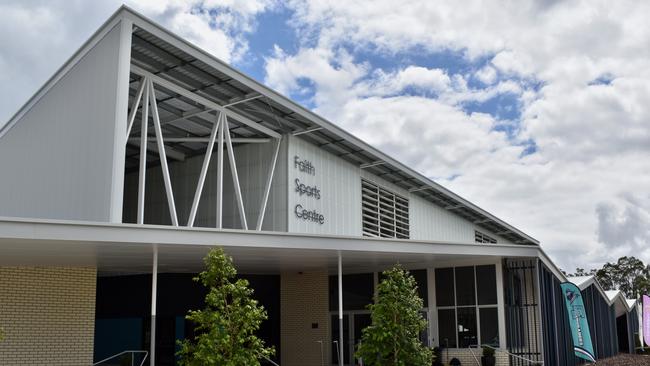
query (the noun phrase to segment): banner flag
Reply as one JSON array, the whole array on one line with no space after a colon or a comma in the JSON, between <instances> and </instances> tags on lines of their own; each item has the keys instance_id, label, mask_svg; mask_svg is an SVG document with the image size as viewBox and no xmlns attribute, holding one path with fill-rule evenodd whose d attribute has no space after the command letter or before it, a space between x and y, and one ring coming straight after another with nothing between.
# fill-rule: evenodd
<instances>
[{"instance_id":1,"label":"banner flag","mask_svg":"<svg viewBox=\"0 0 650 366\"><path fill-rule=\"evenodd\" d=\"M560 285L564 297L569 319L570 326L572 331L574 348L574 352L577 357L590 361L595 362L594 352L584 305L580 290L574 283L566 282Z\"/></svg>"},{"instance_id":2,"label":"banner flag","mask_svg":"<svg viewBox=\"0 0 650 366\"><path fill-rule=\"evenodd\" d=\"M650 346L650 296L646 295L643 295L643 339L646 345Z\"/></svg>"}]
</instances>

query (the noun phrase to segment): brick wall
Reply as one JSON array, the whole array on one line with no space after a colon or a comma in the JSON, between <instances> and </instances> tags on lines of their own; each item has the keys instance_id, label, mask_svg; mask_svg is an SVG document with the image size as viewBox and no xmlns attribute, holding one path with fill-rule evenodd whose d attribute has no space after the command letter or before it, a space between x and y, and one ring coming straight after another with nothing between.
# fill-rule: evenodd
<instances>
[{"instance_id":1,"label":"brick wall","mask_svg":"<svg viewBox=\"0 0 650 366\"><path fill-rule=\"evenodd\" d=\"M329 346L328 277L327 272L298 273L290 272L281 274L281 366L321 366L321 349L318 341L323 341L323 355L325 364L329 366ZM312 328L313 323L317 324L319 328Z\"/></svg>"},{"instance_id":2,"label":"brick wall","mask_svg":"<svg viewBox=\"0 0 650 366\"><path fill-rule=\"evenodd\" d=\"M0 344L0 365L91 365L93 356L94 318L95 308L96 268L52 268L30 267L0 267L0 325L4 330L5 339Z\"/></svg>"}]
</instances>

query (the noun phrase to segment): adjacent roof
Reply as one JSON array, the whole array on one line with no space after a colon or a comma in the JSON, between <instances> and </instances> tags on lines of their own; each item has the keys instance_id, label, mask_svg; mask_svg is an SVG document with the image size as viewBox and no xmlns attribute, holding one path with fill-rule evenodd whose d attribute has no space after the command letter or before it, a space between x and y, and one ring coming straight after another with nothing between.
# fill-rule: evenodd
<instances>
[{"instance_id":1,"label":"adjacent roof","mask_svg":"<svg viewBox=\"0 0 650 366\"><path fill-rule=\"evenodd\" d=\"M584 276L568 277L568 281L574 284L582 291L592 285L596 286L596 288L607 301L608 305L612 306L618 300L623 307L625 311L631 311L633 307L637 300L630 300L626 299L622 291L618 290L604 290L594 275L591 276Z\"/></svg>"},{"instance_id":2,"label":"adjacent roof","mask_svg":"<svg viewBox=\"0 0 650 366\"><path fill-rule=\"evenodd\" d=\"M375 148L331 122L258 82L129 8L123 5L100 29L91 40L118 18L132 20L134 27L132 42L132 65L179 85L215 103L222 105L231 104L230 109L238 114L263 126L267 129L280 134L293 134L392 183L445 208L487 230L518 244L539 245L538 241L516 228ZM179 152L178 156L190 156L203 153L206 143L200 140L208 135L215 116L202 106L170 90L156 86L156 93L166 135L178 136L175 142L169 142L172 149ZM235 119L229 119L235 139L269 137ZM140 77L132 72L130 87L131 98L137 93ZM33 97L4 128L11 128L16 117L33 102ZM133 146L127 149L127 170L130 155L137 156L137 148ZM77 53L68 63L74 62L78 57ZM138 127L134 126L133 130L137 135ZM35 98L43 92L42 88Z\"/></svg>"}]
</instances>

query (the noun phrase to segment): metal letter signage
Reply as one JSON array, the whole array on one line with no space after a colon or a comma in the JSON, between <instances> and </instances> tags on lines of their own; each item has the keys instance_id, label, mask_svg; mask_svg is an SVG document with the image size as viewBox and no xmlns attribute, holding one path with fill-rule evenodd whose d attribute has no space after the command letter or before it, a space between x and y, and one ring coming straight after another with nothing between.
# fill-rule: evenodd
<instances>
[{"instance_id":1,"label":"metal letter signage","mask_svg":"<svg viewBox=\"0 0 650 366\"><path fill-rule=\"evenodd\" d=\"M572 331L574 347L574 352L577 357L593 362L595 362L594 352L589 329L588 323L580 289L575 284L568 282L560 284L565 302L568 314L570 326Z\"/></svg>"},{"instance_id":2,"label":"metal letter signage","mask_svg":"<svg viewBox=\"0 0 650 366\"><path fill-rule=\"evenodd\" d=\"M325 224L325 218L323 214L314 209L312 210L304 208L302 204L295 204L294 213L297 218L306 221L317 223L321 225ZM303 196L317 200L321 200L321 189L316 185L309 185L304 183L298 178L294 179L295 187L295 191L301 198ZM314 176L316 175L316 169L309 160L303 159L296 155L294 157L294 168L303 173Z\"/></svg>"},{"instance_id":3,"label":"metal letter signage","mask_svg":"<svg viewBox=\"0 0 650 366\"><path fill-rule=\"evenodd\" d=\"M646 345L650 346L650 296L646 295L643 295L643 340Z\"/></svg>"}]
</instances>

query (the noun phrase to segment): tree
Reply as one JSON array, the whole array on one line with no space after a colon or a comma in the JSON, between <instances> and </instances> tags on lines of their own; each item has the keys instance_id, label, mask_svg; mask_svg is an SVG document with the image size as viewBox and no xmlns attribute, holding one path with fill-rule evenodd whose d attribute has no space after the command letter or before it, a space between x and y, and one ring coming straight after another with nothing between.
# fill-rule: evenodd
<instances>
[{"instance_id":1,"label":"tree","mask_svg":"<svg viewBox=\"0 0 650 366\"><path fill-rule=\"evenodd\" d=\"M236 279L236 272L231 259L219 247L211 250L204 259L206 270L200 273L194 280L199 282L209 290L205 298L205 309L196 311L190 311L186 317L196 325L195 329L197 334L194 338L179 342L180 348L177 354L180 358L179 364L189 366L209 365L230 366L239 366L260 365L259 358L268 357L274 353L274 349L265 347L264 342L255 335L261 324L267 317L265 310L257 301L252 298L253 290L249 288L249 282L244 279Z\"/></svg>"},{"instance_id":2,"label":"tree","mask_svg":"<svg viewBox=\"0 0 650 366\"><path fill-rule=\"evenodd\" d=\"M618 259L617 263L606 263L601 269L596 272L596 276L600 284L607 290L621 290L629 298L637 298L642 294L647 294L650 290L650 266L645 266L642 261L634 257L625 256Z\"/></svg>"},{"instance_id":3,"label":"tree","mask_svg":"<svg viewBox=\"0 0 650 366\"><path fill-rule=\"evenodd\" d=\"M423 306L423 300L418 296L416 280L398 265L383 273L383 279L378 286L374 304L367 306L371 312L372 323L362 331L362 339L356 355L364 360L364 365L399 366L418 366L431 365L433 358L432 351L423 345L420 340L420 333L426 329L427 322L420 313Z\"/></svg>"}]
</instances>

